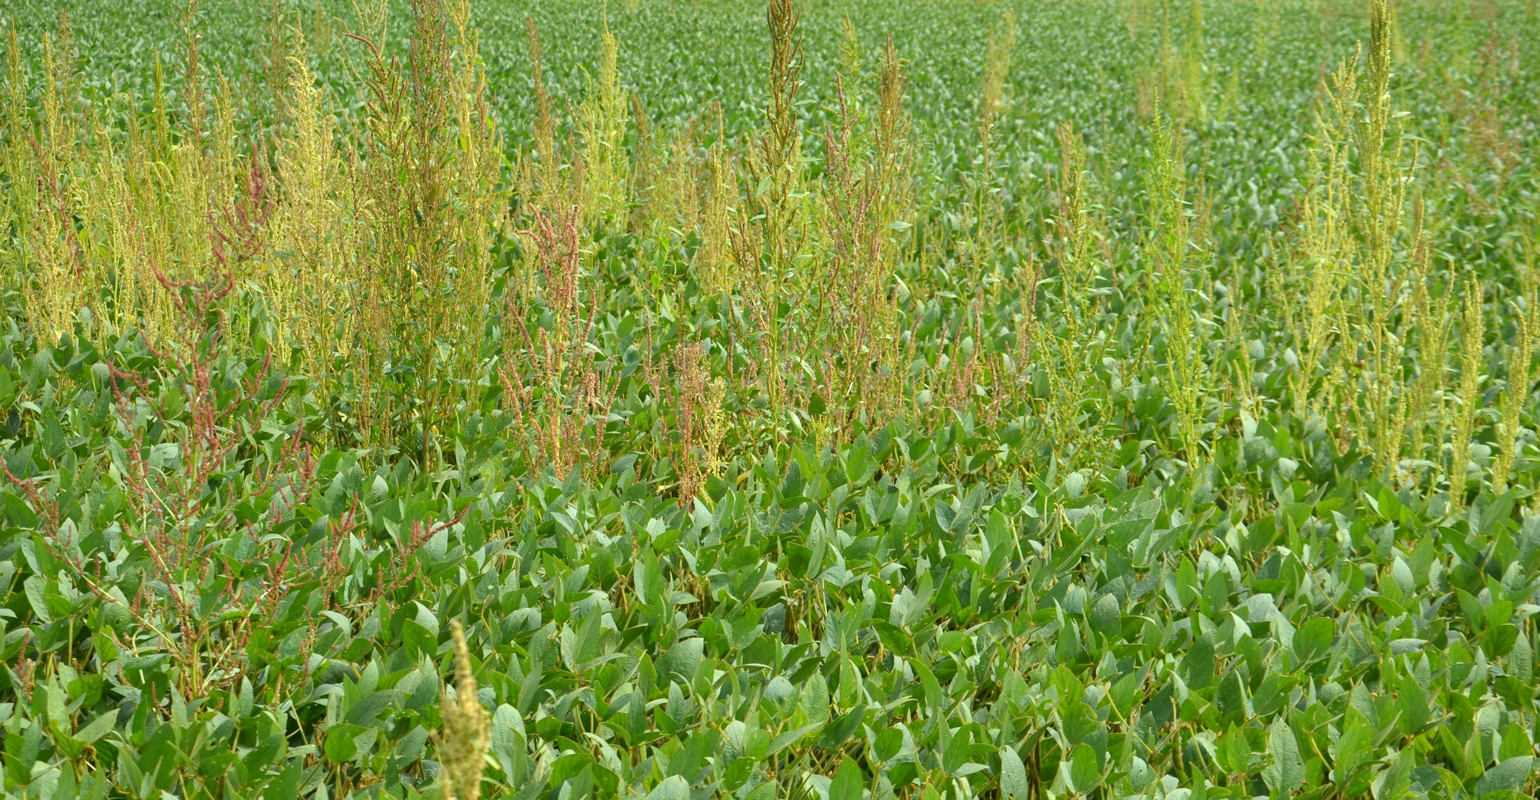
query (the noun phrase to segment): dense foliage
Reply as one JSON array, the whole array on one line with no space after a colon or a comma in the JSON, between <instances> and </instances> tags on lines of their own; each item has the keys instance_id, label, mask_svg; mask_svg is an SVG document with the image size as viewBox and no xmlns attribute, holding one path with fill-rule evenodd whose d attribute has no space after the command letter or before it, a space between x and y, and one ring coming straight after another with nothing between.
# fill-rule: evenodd
<instances>
[{"instance_id":1,"label":"dense foliage","mask_svg":"<svg viewBox=\"0 0 1540 800\"><path fill-rule=\"evenodd\" d=\"M3 790L24 797L895 798L1520 798L1540 791L1534 613L1540 610L1540 269L1540 6L1531 0L956 1L716 0L194 3L78 1L24 4L10 24L0 130L0 456L0 725Z\"/></svg>"}]
</instances>

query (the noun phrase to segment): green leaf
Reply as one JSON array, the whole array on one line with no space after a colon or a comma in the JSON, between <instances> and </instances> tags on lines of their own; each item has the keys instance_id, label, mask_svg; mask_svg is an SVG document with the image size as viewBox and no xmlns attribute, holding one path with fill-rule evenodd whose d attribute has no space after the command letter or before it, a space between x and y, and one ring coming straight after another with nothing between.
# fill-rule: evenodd
<instances>
[{"instance_id":1,"label":"green leaf","mask_svg":"<svg viewBox=\"0 0 1540 800\"><path fill-rule=\"evenodd\" d=\"M266 800L297 800L303 776L302 766L297 762L293 762L288 765L274 782L268 786L263 795Z\"/></svg>"},{"instance_id":2,"label":"green leaf","mask_svg":"<svg viewBox=\"0 0 1540 800\"><path fill-rule=\"evenodd\" d=\"M827 726L820 737L819 746L828 750L833 750L845 741L860 728L866 709L864 705L858 704L855 708L838 717L833 723Z\"/></svg>"},{"instance_id":3,"label":"green leaf","mask_svg":"<svg viewBox=\"0 0 1540 800\"><path fill-rule=\"evenodd\" d=\"M490 750L504 772L506 780L514 780L517 771L516 760L521 757L519 740L523 727L523 721L516 709L507 704L501 704L494 713L491 727Z\"/></svg>"},{"instance_id":4,"label":"green leaf","mask_svg":"<svg viewBox=\"0 0 1540 800\"><path fill-rule=\"evenodd\" d=\"M1373 745L1374 731L1362 713L1357 709L1349 706L1343 714L1342 734L1334 746L1334 764L1331 778L1339 785L1345 786L1357 769L1372 760L1374 751ZM1448 728L1443 728L1444 735L1448 735Z\"/></svg>"},{"instance_id":5,"label":"green leaf","mask_svg":"<svg viewBox=\"0 0 1540 800\"><path fill-rule=\"evenodd\" d=\"M844 756L838 769L829 787L829 800L862 800L864 793L864 777L860 768L848 756Z\"/></svg>"},{"instance_id":6,"label":"green leaf","mask_svg":"<svg viewBox=\"0 0 1540 800\"><path fill-rule=\"evenodd\" d=\"M704 640L699 638L680 640L658 660L658 671L661 678L688 685L693 678L703 659L704 647Z\"/></svg>"},{"instance_id":7,"label":"green leaf","mask_svg":"<svg viewBox=\"0 0 1540 800\"><path fill-rule=\"evenodd\" d=\"M1534 772L1535 760L1532 756L1524 755L1506 759L1488 771L1477 780L1475 790L1478 798L1489 792L1521 790Z\"/></svg>"},{"instance_id":8,"label":"green leaf","mask_svg":"<svg viewBox=\"0 0 1540 800\"><path fill-rule=\"evenodd\" d=\"M36 575L31 575L24 582L25 593L34 614L44 623L51 623L54 618L46 600L45 593L47 582L43 577Z\"/></svg>"},{"instance_id":9,"label":"green leaf","mask_svg":"<svg viewBox=\"0 0 1540 800\"><path fill-rule=\"evenodd\" d=\"M1232 725L1230 729L1217 740L1215 758L1221 769L1228 773L1243 774L1250 770L1252 755L1250 742L1242 732Z\"/></svg>"},{"instance_id":10,"label":"green leaf","mask_svg":"<svg viewBox=\"0 0 1540 800\"><path fill-rule=\"evenodd\" d=\"M933 672L919 659L910 662L920 680L926 705L933 711L939 711L942 707L945 699L938 680L934 676Z\"/></svg>"},{"instance_id":11,"label":"green leaf","mask_svg":"<svg viewBox=\"0 0 1540 800\"><path fill-rule=\"evenodd\" d=\"M681 776L673 775L665 779L660 784L647 794L645 800L690 800L689 784Z\"/></svg>"},{"instance_id":12,"label":"green leaf","mask_svg":"<svg viewBox=\"0 0 1540 800\"><path fill-rule=\"evenodd\" d=\"M772 740L765 753L766 757L774 754L799 741L809 734L821 728L821 724L813 724L782 732Z\"/></svg>"},{"instance_id":13,"label":"green leaf","mask_svg":"<svg viewBox=\"0 0 1540 800\"><path fill-rule=\"evenodd\" d=\"M73 727L66 708L67 700L67 695L59 680L59 675L56 673L50 676L45 687L45 707L49 724L57 731L70 731Z\"/></svg>"},{"instance_id":14,"label":"green leaf","mask_svg":"<svg viewBox=\"0 0 1540 800\"><path fill-rule=\"evenodd\" d=\"M427 729L418 724L396 741L394 755L401 763L409 765L416 762L424 756L429 736ZM492 734L492 745L495 751L498 745L499 732L495 722Z\"/></svg>"},{"instance_id":15,"label":"green leaf","mask_svg":"<svg viewBox=\"0 0 1540 800\"><path fill-rule=\"evenodd\" d=\"M1526 685L1533 679L1533 653L1530 642L1526 634L1520 631L1509 657L1507 673Z\"/></svg>"},{"instance_id":16,"label":"green leaf","mask_svg":"<svg viewBox=\"0 0 1540 800\"><path fill-rule=\"evenodd\" d=\"M913 637L898 627L886 621L880 620L874 620L872 625L884 647L896 655L907 657L913 655Z\"/></svg>"},{"instance_id":17,"label":"green leaf","mask_svg":"<svg viewBox=\"0 0 1540 800\"><path fill-rule=\"evenodd\" d=\"M1388 768L1376 777L1372 785L1375 800L1401 800L1410 792L1412 770L1415 760L1415 754L1408 748L1398 753Z\"/></svg>"},{"instance_id":18,"label":"green leaf","mask_svg":"<svg viewBox=\"0 0 1540 800\"><path fill-rule=\"evenodd\" d=\"M1221 681L1214 698L1214 705L1226 721L1234 723L1242 722L1246 716L1246 699L1244 682L1239 670L1230 670Z\"/></svg>"},{"instance_id":19,"label":"green leaf","mask_svg":"<svg viewBox=\"0 0 1540 800\"><path fill-rule=\"evenodd\" d=\"M632 569L633 583L637 598L645 605L652 605L660 599L663 588L661 566L651 547L644 544L634 560Z\"/></svg>"},{"instance_id":20,"label":"green leaf","mask_svg":"<svg viewBox=\"0 0 1540 800\"><path fill-rule=\"evenodd\" d=\"M245 763L248 770L253 773L260 772L281 759L286 749L286 742L283 733L274 733L248 752L245 758Z\"/></svg>"},{"instance_id":21,"label":"green leaf","mask_svg":"<svg viewBox=\"0 0 1540 800\"><path fill-rule=\"evenodd\" d=\"M1109 593L1102 596L1095 604L1090 613L1089 620L1092 629L1114 640L1118 639L1121 632L1121 610L1116 596Z\"/></svg>"},{"instance_id":22,"label":"green leaf","mask_svg":"<svg viewBox=\"0 0 1540 800\"><path fill-rule=\"evenodd\" d=\"M1206 633L1192 643L1181 663L1181 673L1191 689L1205 689L1214 679L1216 662L1213 635Z\"/></svg>"},{"instance_id":23,"label":"green leaf","mask_svg":"<svg viewBox=\"0 0 1540 800\"><path fill-rule=\"evenodd\" d=\"M1000 787L1001 795L1007 799L1028 797L1029 788L1028 777L1024 764L1014 748L1007 746L1000 749L1001 766L1000 779Z\"/></svg>"},{"instance_id":24,"label":"green leaf","mask_svg":"<svg viewBox=\"0 0 1540 800\"><path fill-rule=\"evenodd\" d=\"M634 744L641 741L647 731L646 701L642 692L638 689L633 691L627 704L626 731L629 741Z\"/></svg>"},{"instance_id":25,"label":"green leaf","mask_svg":"<svg viewBox=\"0 0 1540 800\"><path fill-rule=\"evenodd\" d=\"M369 726L382 711L390 705L392 701L398 694L394 691L379 691L371 694L361 700L350 709L345 720L352 724L363 726Z\"/></svg>"},{"instance_id":26,"label":"green leaf","mask_svg":"<svg viewBox=\"0 0 1540 800\"><path fill-rule=\"evenodd\" d=\"M1305 771L1295 735L1289 724L1280 717L1268 729L1268 750L1274 762L1263 770L1262 775L1265 784L1274 792L1280 794L1288 794L1303 783L1305 776Z\"/></svg>"},{"instance_id":27,"label":"green leaf","mask_svg":"<svg viewBox=\"0 0 1540 800\"><path fill-rule=\"evenodd\" d=\"M921 576L918 582L918 592L912 591L906 586L892 600L888 622L900 628L907 628L921 621L927 615L933 585L931 576L927 573Z\"/></svg>"},{"instance_id":28,"label":"green leaf","mask_svg":"<svg viewBox=\"0 0 1540 800\"><path fill-rule=\"evenodd\" d=\"M1097 756L1093 748L1086 744L1080 744L1075 747L1071 755L1068 773L1068 784L1072 791L1082 794L1087 793L1100 783L1101 775Z\"/></svg>"},{"instance_id":29,"label":"green leaf","mask_svg":"<svg viewBox=\"0 0 1540 800\"><path fill-rule=\"evenodd\" d=\"M814 671L803 690L799 703L800 707L810 721L818 725L826 723L830 718L830 694L827 681L821 671Z\"/></svg>"},{"instance_id":30,"label":"green leaf","mask_svg":"<svg viewBox=\"0 0 1540 800\"><path fill-rule=\"evenodd\" d=\"M355 741L356 737L364 732L363 728L351 724L343 723L329 728L326 732L324 751L327 758L335 764L343 764L349 762L357 755L358 751Z\"/></svg>"},{"instance_id":31,"label":"green leaf","mask_svg":"<svg viewBox=\"0 0 1540 800\"><path fill-rule=\"evenodd\" d=\"M1293 637L1292 647L1296 657L1300 663L1307 663L1323 656L1330 650L1335 636L1335 626L1331 618L1322 616L1314 616L1298 628Z\"/></svg>"},{"instance_id":32,"label":"green leaf","mask_svg":"<svg viewBox=\"0 0 1540 800\"><path fill-rule=\"evenodd\" d=\"M74 738L85 743L92 743L113 729L118 715L116 711L109 711L96 717L76 733Z\"/></svg>"},{"instance_id":33,"label":"green leaf","mask_svg":"<svg viewBox=\"0 0 1540 800\"><path fill-rule=\"evenodd\" d=\"M874 752L879 762L890 762L903 750L904 738L903 731L897 727L888 727L878 734L875 740L875 748Z\"/></svg>"},{"instance_id":34,"label":"green leaf","mask_svg":"<svg viewBox=\"0 0 1540 800\"><path fill-rule=\"evenodd\" d=\"M37 527L39 520L36 513L32 510L21 496L9 493L0 493L0 509L13 526L25 529L33 529Z\"/></svg>"},{"instance_id":35,"label":"green leaf","mask_svg":"<svg viewBox=\"0 0 1540 800\"><path fill-rule=\"evenodd\" d=\"M1432 712L1428 695L1413 679L1409 678L1403 681L1397 701L1399 713L1399 724L1404 735L1413 736L1420 732L1430 721Z\"/></svg>"}]
</instances>

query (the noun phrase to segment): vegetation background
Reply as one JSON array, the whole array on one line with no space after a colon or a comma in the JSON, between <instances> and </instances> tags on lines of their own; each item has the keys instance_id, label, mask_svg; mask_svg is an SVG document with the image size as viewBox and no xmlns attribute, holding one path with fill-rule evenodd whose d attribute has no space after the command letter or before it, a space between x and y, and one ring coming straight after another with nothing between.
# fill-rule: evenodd
<instances>
[{"instance_id":1,"label":"vegetation background","mask_svg":"<svg viewBox=\"0 0 1540 800\"><path fill-rule=\"evenodd\" d=\"M522 2L25 2L9 10L0 124L0 455L1 783L24 797L1011 798L1521 798L1537 792L1534 616L1540 579L1538 152L1540 7L1534 0L1123 0L976 2L865 0Z\"/></svg>"}]
</instances>

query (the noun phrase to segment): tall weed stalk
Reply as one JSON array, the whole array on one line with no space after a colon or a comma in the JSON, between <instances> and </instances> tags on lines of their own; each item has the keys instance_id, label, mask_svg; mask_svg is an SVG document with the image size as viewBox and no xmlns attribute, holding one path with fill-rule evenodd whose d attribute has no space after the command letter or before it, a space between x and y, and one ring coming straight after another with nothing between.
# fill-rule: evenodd
<instances>
[{"instance_id":1,"label":"tall weed stalk","mask_svg":"<svg viewBox=\"0 0 1540 800\"><path fill-rule=\"evenodd\" d=\"M481 371L481 346L489 289L490 244L495 217L505 205L501 185L501 141L487 105L485 74L469 22L468 0L414 0L411 6L412 35L405 59L385 55L382 43L389 17L386 4L376 5L370 18L374 38L354 36L368 47L369 106L359 187L371 235L359 285L359 417L374 444L413 443L422 458L428 459L434 426L453 415L458 399L477 385ZM414 425L419 433L415 441L407 432Z\"/></svg>"}]
</instances>

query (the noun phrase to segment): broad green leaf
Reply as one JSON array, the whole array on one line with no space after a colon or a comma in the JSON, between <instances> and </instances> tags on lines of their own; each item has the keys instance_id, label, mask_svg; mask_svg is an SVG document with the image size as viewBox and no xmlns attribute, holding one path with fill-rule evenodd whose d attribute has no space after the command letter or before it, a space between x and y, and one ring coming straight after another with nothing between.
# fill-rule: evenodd
<instances>
[{"instance_id":1,"label":"broad green leaf","mask_svg":"<svg viewBox=\"0 0 1540 800\"><path fill-rule=\"evenodd\" d=\"M1211 635L1205 634L1192 643L1181 663L1181 671L1188 685L1193 689L1202 689L1210 685L1214 677L1216 661L1215 656L1214 641Z\"/></svg>"},{"instance_id":2,"label":"broad green leaf","mask_svg":"<svg viewBox=\"0 0 1540 800\"><path fill-rule=\"evenodd\" d=\"M829 787L829 800L862 800L864 793L864 779L861 769L847 756L842 758L840 766Z\"/></svg>"},{"instance_id":3,"label":"broad green leaf","mask_svg":"<svg viewBox=\"0 0 1540 800\"><path fill-rule=\"evenodd\" d=\"M1335 634L1335 625L1329 617L1315 616L1308 620L1295 631L1292 646L1297 659L1302 663L1312 661L1325 655L1331 648Z\"/></svg>"},{"instance_id":4,"label":"broad green leaf","mask_svg":"<svg viewBox=\"0 0 1540 800\"><path fill-rule=\"evenodd\" d=\"M1477 780L1475 789L1477 798L1489 792L1508 790L1515 791L1521 790L1534 774L1535 760L1532 756L1524 755L1506 759L1489 770Z\"/></svg>"},{"instance_id":5,"label":"broad green leaf","mask_svg":"<svg viewBox=\"0 0 1540 800\"><path fill-rule=\"evenodd\" d=\"M324 750L327 758L335 764L343 764L352 760L359 753L355 740L357 736L364 733L364 729L358 726L344 723L329 728L326 733Z\"/></svg>"},{"instance_id":6,"label":"broad green leaf","mask_svg":"<svg viewBox=\"0 0 1540 800\"><path fill-rule=\"evenodd\" d=\"M773 755L800 740L809 734L820 729L822 724L814 724L782 732L772 739L766 753L766 757Z\"/></svg>"},{"instance_id":7,"label":"broad green leaf","mask_svg":"<svg viewBox=\"0 0 1540 800\"><path fill-rule=\"evenodd\" d=\"M1301 758L1295 734L1287 722L1280 717L1268 729L1268 751L1272 758L1272 763L1262 771L1263 780L1270 789L1281 794L1289 793L1302 784L1305 777L1305 767Z\"/></svg>"},{"instance_id":8,"label":"broad green leaf","mask_svg":"<svg viewBox=\"0 0 1540 800\"><path fill-rule=\"evenodd\" d=\"M1416 755L1410 750L1402 750L1391 761L1390 765L1374 779L1372 786L1375 800L1401 800L1410 792L1412 773Z\"/></svg>"},{"instance_id":9,"label":"broad green leaf","mask_svg":"<svg viewBox=\"0 0 1540 800\"><path fill-rule=\"evenodd\" d=\"M1091 611L1089 621L1092 629L1112 639L1117 639L1121 631L1121 610L1116 597L1111 594L1105 594L1096 602Z\"/></svg>"},{"instance_id":10,"label":"broad green leaf","mask_svg":"<svg viewBox=\"0 0 1540 800\"><path fill-rule=\"evenodd\" d=\"M1002 796L1011 800L1018 798L1027 798L1029 790L1028 779L1025 766L1013 747L1003 747L1000 751L1001 769L999 782Z\"/></svg>"},{"instance_id":11,"label":"broad green leaf","mask_svg":"<svg viewBox=\"0 0 1540 800\"><path fill-rule=\"evenodd\" d=\"M94 742L114 728L118 714L112 710L96 717L75 733L74 738L85 743Z\"/></svg>"},{"instance_id":12,"label":"broad green leaf","mask_svg":"<svg viewBox=\"0 0 1540 800\"><path fill-rule=\"evenodd\" d=\"M1080 744L1075 747L1069 759L1068 784L1073 791L1082 794L1088 793L1101 782L1101 773L1096 753L1091 747L1085 744Z\"/></svg>"},{"instance_id":13,"label":"broad green leaf","mask_svg":"<svg viewBox=\"0 0 1540 800\"><path fill-rule=\"evenodd\" d=\"M1533 653L1529 639L1524 633L1520 632L1509 656L1508 673L1524 684L1529 684L1533 677Z\"/></svg>"},{"instance_id":14,"label":"broad green leaf","mask_svg":"<svg viewBox=\"0 0 1540 800\"><path fill-rule=\"evenodd\" d=\"M694 677L695 673L703 659L704 647L704 640L697 638L680 640L658 660L658 671L661 677L673 680L682 684L688 684Z\"/></svg>"},{"instance_id":15,"label":"broad green leaf","mask_svg":"<svg viewBox=\"0 0 1540 800\"><path fill-rule=\"evenodd\" d=\"M690 796L689 785L682 777L674 775L666 778L647 794L645 800L689 800Z\"/></svg>"},{"instance_id":16,"label":"broad green leaf","mask_svg":"<svg viewBox=\"0 0 1540 800\"><path fill-rule=\"evenodd\" d=\"M810 721L817 725L824 725L830 718L830 695L827 681L819 670L814 672L803 688L801 698L799 702L800 707Z\"/></svg>"}]
</instances>

